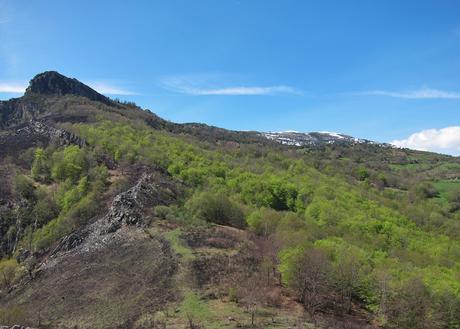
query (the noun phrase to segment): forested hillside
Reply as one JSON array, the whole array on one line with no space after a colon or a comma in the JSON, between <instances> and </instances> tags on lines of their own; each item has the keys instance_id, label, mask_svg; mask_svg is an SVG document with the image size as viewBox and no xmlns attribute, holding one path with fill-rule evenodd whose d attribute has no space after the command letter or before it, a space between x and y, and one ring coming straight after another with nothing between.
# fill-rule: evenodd
<instances>
[{"instance_id":1,"label":"forested hillside","mask_svg":"<svg viewBox=\"0 0 460 329\"><path fill-rule=\"evenodd\" d=\"M110 100L55 72L43 74L34 79L24 97L0 103L0 325L20 324L46 328L227 328L243 327L274 328L460 328L460 158L370 144L329 144L301 147L281 145L250 132L235 132L199 124L174 125L133 104Z\"/></svg>"}]
</instances>

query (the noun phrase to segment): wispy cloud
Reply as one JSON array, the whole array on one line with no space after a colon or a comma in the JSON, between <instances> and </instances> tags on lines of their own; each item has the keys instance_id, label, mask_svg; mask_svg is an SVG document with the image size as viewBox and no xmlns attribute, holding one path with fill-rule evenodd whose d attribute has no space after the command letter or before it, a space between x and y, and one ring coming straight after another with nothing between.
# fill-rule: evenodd
<instances>
[{"instance_id":1,"label":"wispy cloud","mask_svg":"<svg viewBox=\"0 0 460 329\"><path fill-rule=\"evenodd\" d=\"M460 126L453 126L440 129L428 129L417 132L404 139L391 141L391 144L401 147L425 151L430 151L444 153L454 155L460 155Z\"/></svg>"},{"instance_id":2,"label":"wispy cloud","mask_svg":"<svg viewBox=\"0 0 460 329\"><path fill-rule=\"evenodd\" d=\"M241 86L220 88L210 89L204 89L189 87L176 88L177 91L187 94L194 95L263 95L286 94L298 94L298 91L291 87L287 86L279 85L281 86L270 86L266 87L252 86Z\"/></svg>"},{"instance_id":3,"label":"wispy cloud","mask_svg":"<svg viewBox=\"0 0 460 329\"><path fill-rule=\"evenodd\" d=\"M0 24L4 24L9 22L11 19L11 17L6 14L7 12L8 11L6 6L5 3L4 3L0 1Z\"/></svg>"},{"instance_id":4,"label":"wispy cloud","mask_svg":"<svg viewBox=\"0 0 460 329\"><path fill-rule=\"evenodd\" d=\"M353 94L363 95L384 96L397 98L412 99L460 99L460 92L439 90L438 89L424 88L423 89L408 91L399 92L397 91L377 90L367 91L355 93Z\"/></svg>"},{"instance_id":5,"label":"wispy cloud","mask_svg":"<svg viewBox=\"0 0 460 329\"><path fill-rule=\"evenodd\" d=\"M19 94L24 93L24 92L26 88L26 84L16 83L7 82L3 83L0 82L0 93L17 93Z\"/></svg>"},{"instance_id":6,"label":"wispy cloud","mask_svg":"<svg viewBox=\"0 0 460 329\"><path fill-rule=\"evenodd\" d=\"M93 81L91 82L86 82L89 86L97 91L102 94L113 95L140 95L137 93L120 87L104 82L98 82Z\"/></svg>"},{"instance_id":7,"label":"wispy cloud","mask_svg":"<svg viewBox=\"0 0 460 329\"><path fill-rule=\"evenodd\" d=\"M211 83L202 79L196 79L195 82L193 78L187 77L169 77L161 80L161 85L165 88L171 91L183 94L192 95L214 95L237 96L265 95L288 94L300 95L302 92L292 87L284 85L266 86L246 86L242 85L236 86L216 87L215 83Z\"/></svg>"}]
</instances>

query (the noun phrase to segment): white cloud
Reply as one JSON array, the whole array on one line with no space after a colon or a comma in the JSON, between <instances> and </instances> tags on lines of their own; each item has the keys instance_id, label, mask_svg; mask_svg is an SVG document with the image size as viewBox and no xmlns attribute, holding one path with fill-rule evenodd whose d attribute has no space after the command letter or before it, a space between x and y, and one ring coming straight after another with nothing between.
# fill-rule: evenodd
<instances>
[{"instance_id":1,"label":"white cloud","mask_svg":"<svg viewBox=\"0 0 460 329\"><path fill-rule=\"evenodd\" d=\"M430 151L455 155L460 155L460 126L452 126L440 129L428 129L412 134L408 138L400 140L395 140L390 143L396 146L425 151Z\"/></svg>"},{"instance_id":2,"label":"white cloud","mask_svg":"<svg viewBox=\"0 0 460 329\"><path fill-rule=\"evenodd\" d=\"M26 85L19 83L12 83L7 82L3 83L0 83L0 93L16 93L21 94L25 92L26 86Z\"/></svg>"},{"instance_id":3,"label":"white cloud","mask_svg":"<svg viewBox=\"0 0 460 329\"><path fill-rule=\"evenodd\" d=\"M247 86L243 86L220 88L211 89L187 88L182 88L181 91L188 94L195 95L262 95L285 94L297 94L298 92L294 89L288 86L281 86L275 86L263 87L253 86L249 87Z\"/></svg>"},{"instance_id":4,"label":"white cloud","mask_svg":"<svg viewBox=\"0 0 460 329\"><path fill-rule=\"evenodd\" d=\"M424 88L423 89L401 92L379 90L367 91L359 93L358 94L364 95L385 96L398 98L413 99L460 99L460 92L445 91L436 89Z\"/></svg>"},{"instance_id":5,"label":"white cloud","mask_svg":"<svg viewBox=\"0 0 460 329\"><path fill-rule=\"evenodd\" d=\"M225 95L227 96L232 95L236 96L251 95L264 95L287 94L302 94L300 91L292 87L283 85L267 86L237 86L225 87L203 86L210 83L201 77L194 79L191 77L170 77L168 78L162 79L161 83L164 88L176 92L189 95Z\"/></svg>"},{"instance_id":6,"label":"white cloud","mask_svg":"<svg viewBox=\"0 0 460 329\"><path fill-rule=\"evenodd\" d=\"M102 94L113 95L138 95L138 93L121 88L116 86L101 82L91 82L87 83L90 87L94 89L98 92Z\"/></svg>"}]
</instances>

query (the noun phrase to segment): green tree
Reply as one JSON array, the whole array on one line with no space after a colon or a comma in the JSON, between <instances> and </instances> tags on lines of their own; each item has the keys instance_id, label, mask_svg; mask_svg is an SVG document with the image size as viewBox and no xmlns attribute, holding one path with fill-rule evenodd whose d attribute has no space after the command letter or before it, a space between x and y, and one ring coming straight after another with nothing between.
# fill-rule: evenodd
<instances>
[{"instance_id":1,"label":"green tree","mask_svg":"<svg viewBox=\"0 0 460 329\"><path fill-rule=\"evenodd\" d=\"M38 148L35 150L33 163L31 169L31 176L36 180L42 181L46 181L49 177L49 167L46 156L45 150L41 148Z\"/></svg>"},{"instance_id":2,"label":"green tree","mask_svg":"<svg viewBox=\"0 0 460 329\"><path fill-rule=\"evenodd\" d=\"M65 148L64 150L53 153L53 164L51 172L53 178L61 181L69 179L75 182L79 179L81 174L86 170L88 165L85 153L85 151L76 145L72 145Z\"/></svg>"}]
</instances>

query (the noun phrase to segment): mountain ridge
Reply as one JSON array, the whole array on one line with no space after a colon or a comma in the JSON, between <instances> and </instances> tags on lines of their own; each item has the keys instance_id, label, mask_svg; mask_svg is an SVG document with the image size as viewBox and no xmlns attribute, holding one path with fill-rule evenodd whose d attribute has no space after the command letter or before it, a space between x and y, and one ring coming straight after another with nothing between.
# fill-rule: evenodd
<instances>
[{"instance_id":1,"label":"mountain ridge","mask_svg":"<svg viewBox=\"0 0 460 329\"><path fill-rule=\"evenodd\" d=\"M152 112L150 116L139 107L122 103L118 103L103 95L76 79L67 77L56 71L46 71L33 76L23 97L0 102L0 127L8 124L9 119L13 118L13 124L23 124L31 120L36 120L42 110L46 112L45 106L39 106L40 102L36 102L36 97L50 97L73 96L83 97L110 106L116 106L128 111L138 110L144 112L142 116L146 123L157 129L165 129L172 132L187 133L194 135L200 138L208 138L213 135L218 140L257 142L261 143L272 142L288 146L307 147L315 147L329 144L352 145L358 143L372 144L384 146L389 146L389 144L375 142L338 133L322 132L308 132L304 133L292 131L276 132L243 131L231 130L201 123L176 123L165 120L159 117Z\"/></svg>"}]
</instances>

